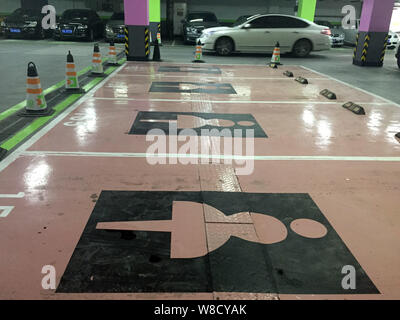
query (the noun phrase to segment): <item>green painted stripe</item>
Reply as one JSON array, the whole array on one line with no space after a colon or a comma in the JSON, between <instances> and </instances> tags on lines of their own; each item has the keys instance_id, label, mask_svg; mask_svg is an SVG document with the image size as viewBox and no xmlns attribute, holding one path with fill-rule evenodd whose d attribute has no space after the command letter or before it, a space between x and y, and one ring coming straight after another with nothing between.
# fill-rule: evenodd
<instances>
[{"instance_id":1,"label":"green painted stripe","mask_svg":"<svg viewBox=\"0 0 400 320\"><path fill-rule=\"evenodd\" d=\"M26 104L26 100L25 100L21 102L8 109L0 114L0 121L10 116L16 112L24 108ZM45 90L44 91L45 96L46 95L60 88L65 85L65 80L63 80ZM81 76L87 72L91 70L91 66L85 68L78 72L78 76Z\"/></svg>"},{"instance_id":2,"label":"green painted stripe","mask_svg":"<svg viewBox=\"0 0 400 320\"><path fill-rule=\"evenodd\" d=\"M7 150L11 150L13 148L33 133L42 127L52 119L61 113L65 109L81 97L84 94L73 94L54 107L55 112L51 116L43 117L39 118L35 120L29 125L17 133L11 138L3 143L0 147ZM100 82L104 79L102 78L96 78L82 88L86 91L86 92L90 90Z\"/></svg>"},{"instance_id":3,"label":"green painted stripe","mask_svg":"<svg viewBox=\"0 0 400 320\"><path fill-rule=\"evenodd\" d=\"M111 74L111 73L117 69L117 67L109 67L104 73L107 75Z\"/></svg>"},{"instance_id":4,"label":"green painted stripe","mask_svg":"<svg viewBox=\"0 0 400 320\"><path fill-rule=\"evenodd\" d=\"M90 90L105 78L96 78L89 83L82 88L87 92Z\"/></svg>"},{"instance_id":5,"label":"green painted stripe","mask_svg":"<svg viewBox=\"0 0 400 320\"><path fill-rule=\"evenodd\" d=\"M11 150L13 148L33 133L42 127L48 122L55 117L71 104L80 98L83 94L73 94L61 103L54 107L55 112L53 115L39 118L35 120L29 125L20 131L11 138L5 142L0 146L1 147L7 150Z\"/></svg>"}]
</instances>

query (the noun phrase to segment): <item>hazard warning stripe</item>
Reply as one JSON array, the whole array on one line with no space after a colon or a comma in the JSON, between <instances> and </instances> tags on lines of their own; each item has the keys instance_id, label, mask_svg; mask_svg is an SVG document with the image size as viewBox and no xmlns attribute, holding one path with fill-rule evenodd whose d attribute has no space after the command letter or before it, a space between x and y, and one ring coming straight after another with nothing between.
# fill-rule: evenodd
<instances>
[{"instance_id":1,"label":"hazard warning stripe","mask_svg":"<svg viewBox=\"0 0 400 320\"><path fill-rule=\"evenodd\" d=\"M39 78L28 78L27 80L27 84L36 85L40 84L41 83Z\"/></svg>"},{"instance_id":2,"label":"hazard warning stripe","mask_svg":"<svg viewBox=\"0 0 400 320\"><path fill-rule=\"evenodd\" d=\"M40 88L41 89L34 89L28 88L27 91L27 93L32 94L40 94L44 91Z\"/></svg>"}]
</instances>

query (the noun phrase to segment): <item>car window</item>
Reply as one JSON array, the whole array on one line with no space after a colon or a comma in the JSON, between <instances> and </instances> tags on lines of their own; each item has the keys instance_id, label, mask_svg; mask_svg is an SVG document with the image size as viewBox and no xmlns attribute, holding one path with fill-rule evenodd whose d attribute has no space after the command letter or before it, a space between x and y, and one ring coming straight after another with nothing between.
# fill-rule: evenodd
<instances>
[{"instance_id":1,"label":"car window","mask_svg":"<svg viewBox=\"0 0 400 320\"><path fill-rule=\"evenodd\" d=\"M211 13L192 13L187 16L187 21L192 22L217 22L217 19L215 15Z\"/></svg>"},{"instance_id":2,"label":"car window","mask_svg":"<svg viewBox=\"0 0 400 320\"><path fill-rule=\"evenodd\" d=\"M90 15L89 11L82 11L68 10L63 13L63 18L66 19L76 19L87 20Z\"/></svg>"},{"instance_id":3,"label":"car window","mask_svg":"<svg viewBox=\"0 0 400 320\"><path fill-rule=\"evenodd\" d=\"M305 28L309 26L310 25L306 22L302 20L293 17L281 16L270 16L271 20L272 28Z\"/></svg>"},{"instance_id":4,"label":"car window","mask_svg":"<svg viewBox=\"0 0 400 320\"><path fill-rule=\"evenodd\" d=\"M122 13L114 13L110 19L111 20L123 20L125 19L123 11Z\"/></svg>"},{"instance_id":5,"label":"car window","mask_svg":"<svg viewBox=\"0 0 400 320\"><path fill-rule=\"evenodd\" d=\"M263 17L257 18L249 22L251 28L256 28L254 29L263 28L271 28L272 26L271 22L271 18L270 16L267 16Z\"/></svg>"}]
</instances>

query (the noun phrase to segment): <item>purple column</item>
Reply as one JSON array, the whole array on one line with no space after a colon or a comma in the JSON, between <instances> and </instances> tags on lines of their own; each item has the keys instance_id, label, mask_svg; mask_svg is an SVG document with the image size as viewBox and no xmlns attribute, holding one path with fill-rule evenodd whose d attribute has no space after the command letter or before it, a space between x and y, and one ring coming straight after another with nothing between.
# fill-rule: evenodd
<instances>
[{"instance_id":1,"label":"purple column","mask_svg":"<svg viewBox=\"0 0 400 320\"><path fill-rule=\"evenodd\" d=\"M361 18L359 31L363 32L388 32L389 30L395 0L364 0Z\"/></svg>"},{"instance_id":2,"label":"purple column","mask_svg":"<svg viewBox=\"0 0 400 320\"><path fill-rule=\"evenodd\" d=\"M149 0L124 0L125 23L125 25L136 26L149 26Z\"/></svg>"},{"instance_id":3,"label":"purple column","mask_svg":"<svg viewBox=\"0 0 400 320\"><path fill-rule=\"evenodd\" d=\"M363 5L360 24L353 59L353 64L361 66L372 66L379 67L383 66L386 49L388 42L388 33L390 26L395 0L364 0Z\"/></svg>"},{"instance_id":4,"label":"purple column","mask_svg":"<svg viewBox=\"0 0 400 320\"><path fill-rule=\"evenodd\" d=\"M124 0L125 23L126 27L125 42L127 58L128 61L139 61L148 60L150 53L150 44L149 21L149 0Z\"/></svg>"}]
</instances>

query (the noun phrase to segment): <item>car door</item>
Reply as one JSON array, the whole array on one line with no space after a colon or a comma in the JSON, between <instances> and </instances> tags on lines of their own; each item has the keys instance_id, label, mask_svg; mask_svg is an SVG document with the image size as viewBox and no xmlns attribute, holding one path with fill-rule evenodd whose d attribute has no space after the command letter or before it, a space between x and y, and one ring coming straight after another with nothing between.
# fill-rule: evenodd
<instances>
[{"instance_id":1,"label":"car door","mask_svg":"<svg viewBox=\"0 0 400 320\"><path fill-rule=\"evenodd\" d=\"M239 28L233 31L231 35L235 42L236 50L244 52L272 52L275 44L273 41L271 30L270 17L268 16L262 16L249 21L248 23Z\"/></svg>"},{"instance_id":2,"label":"car door","mask_svg":"<svg viewBox=\"0 0 400 320\"><path fill-rule=\"evenodd\" d=\"M307 34L307 29L310 25L306 22L300 19L293 17L278 15L274 16L270 16L270 24L271 40L276 44L278 41L282 52L289 52L292 50L294 43L298 40L302 38L310 38Z\"/></svg>"}]
</instances>

